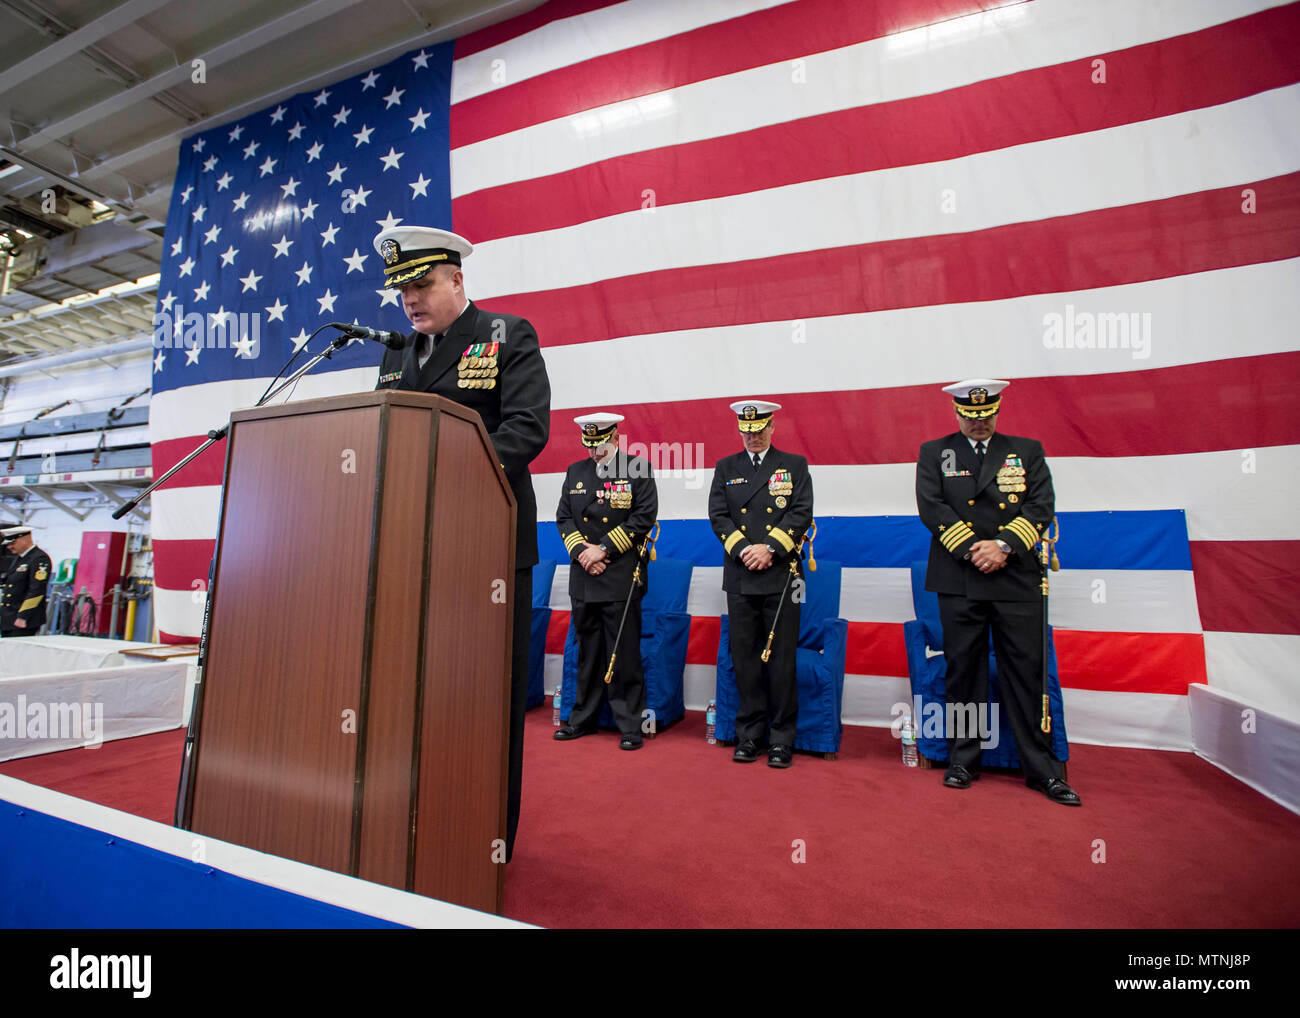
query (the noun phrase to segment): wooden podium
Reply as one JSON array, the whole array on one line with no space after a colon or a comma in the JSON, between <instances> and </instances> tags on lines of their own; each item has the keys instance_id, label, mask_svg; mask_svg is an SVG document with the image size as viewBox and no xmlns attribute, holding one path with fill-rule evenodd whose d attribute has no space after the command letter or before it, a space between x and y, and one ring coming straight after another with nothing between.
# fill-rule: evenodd
<instances>
[{"instance_id":1,"label":"wooden podium","mask_svg":"<svg viewBox=\"0 0 1300 1018\"><path fill-rule=\"evenodd\" d=\"M179 825L200 834L483 911L500 912L503 886L515 529L514 499L479 416L432 394L381 391L236 412L231 417L201 684L197 688L177 808Z\"/></svg>"}]
</instances>

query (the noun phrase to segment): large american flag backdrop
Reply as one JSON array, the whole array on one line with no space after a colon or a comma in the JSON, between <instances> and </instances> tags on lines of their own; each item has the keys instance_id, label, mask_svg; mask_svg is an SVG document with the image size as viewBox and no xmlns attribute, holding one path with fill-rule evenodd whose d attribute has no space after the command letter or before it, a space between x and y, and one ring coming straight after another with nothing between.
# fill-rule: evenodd
<instances>
[{"instance_id":1,"label":"large american flag backdrop","mask_svg":"<svg viewBox=\"0 0 1300 1018\"><path fill-rule=\"evenodd\" d=\"M1299 475L1300 297L1300 7L1252 0L1047 0L1002 4L962 0L695 0L554 0L532 13L199 135L182 146L159 295L200 313L263 312L260 349L157 351L152 415L155 472L162 472L238 406L249 405L307 330L339 318L407 331L399 305L380 289L371 239L381 223L447 224L477 244L465 273L474 300L530 318L540 334L553 388L552 442L533 466L544 555L567 560L549 517L567 464L581 455L571 417L592 409L617 408L631 441L671 443L697 458L660 482L661 554L694 560L687 704L711 697L719 627L721 550L704 521L713 461L740 448L728 401L750 395L783 402L777 443L813 464L819 558L843 563L841 614L850 621L844 719L878 724L907 692L902 623L913 617L908 567L929 544L914 507L914 463L920 442L955 430L942 385L970 375L1010 378L999 428L1043 441L1054 476L1063 535L1051 606L1070 735L1079 740L1187 747L1186 688L1204 681L1290 713L1300 704L1293 663L1300 654L1300 551L1291 504ZM215 450L153 497L159 627L169 640L197 637L220 490L221 454ZM379 348L354 345L297 388L295 398L372 388ZM555 579L547 671L554 678L568 621L565 568Z\"/></svg>"}]
</instances>

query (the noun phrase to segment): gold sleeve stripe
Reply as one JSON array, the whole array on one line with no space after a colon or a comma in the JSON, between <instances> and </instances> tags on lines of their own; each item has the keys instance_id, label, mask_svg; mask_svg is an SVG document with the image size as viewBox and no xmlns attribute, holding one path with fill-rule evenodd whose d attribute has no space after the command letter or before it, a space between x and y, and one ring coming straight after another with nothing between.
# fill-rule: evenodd
<instances>
[{"instance_id":1,"label":"gold sleeve stripe","mask_svg":"<svg viewBox=\"0 0 1300 1018\"><path fill-rule=\"evenodd\" d=\"M795 545L791 536L781 528L773 527L769 533L771 537L775 538L787 554L794 551Z\"/></svg>"},{"instance_id":2,"label":"gold sleeve stripe","mask_svg":"<svg viewBox=\"0 0 1300 1018\"><path fill-rule=\"evenodd\" d=\"M1007 524L1007 529L1016 535L1027 549L1032 549L1038 540L1038 534L1032 523L1023 517L1018 517Z\"/></svg>"},{"instance_id":3,"label":"gold sleeve stripe","mask_svg":"<svg viewBox=\"0 0 1300 1018\"><path fill-rule=\"evenodd\" d=\"M736 530L731 533L724 541L724 550L726 554L730 555L735 546L744 538L740 531Z\"/></svg>"},{"instance_id":4,"label":"gold sleeve stripe","mask_svg":"<svg viewBox=\"0 0 1300 1018\"><path fill-rule=\"evenodd\" d=\"M951 526L940 537L940 542L949 552L953 552L958 547L974 536L973 530L963 522L959 522Z\"/></svg>"},{"instance_id":5,"label":"gold sleeve stripe","mask_svg":"<svg viewBox=\"0 0 1300 1018\"><path fill-rule=\"evenodd\" d=\"M607 536L614 546L620 552L626 552L631 548L632 542L624 528L621 525L608 532Z\"/></svg>"},{"instance_id":6,"label":"gold sleeve stripe","mask_svg":"<svg viewBox=\"0 0 1300 1018\"><path fill-rule=\"evenodd\" d=\"M579 532L576 531L564 536L563 540L567 550L572 553L577 546L583 542L582 536Z\"/></svg>"},{"instance_id":7,"label":"gold sleeve stripe","mask_svg":"<svg viewBox=\"0 0 1300 1018\"><path fill-rule=\"evenodd\" d=\"M39 595L27 599L23 601L19 610L20 613L36 607L42 602L44 595Z\"/></svg>"}]
</instances>

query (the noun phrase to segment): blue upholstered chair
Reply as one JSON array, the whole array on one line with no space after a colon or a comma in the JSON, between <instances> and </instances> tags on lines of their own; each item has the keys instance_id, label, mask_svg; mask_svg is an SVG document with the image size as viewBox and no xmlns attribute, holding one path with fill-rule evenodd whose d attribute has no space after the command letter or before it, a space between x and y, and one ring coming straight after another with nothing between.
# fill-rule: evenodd
<instances>
[{"instance_id":1,"label":"blue upholstered chair","mask_svg":"<svg viewBox=\"0 0 1300 1018\"><path fill-rule=\"evenodd\" d=\"M921 716L913 720L918 726L918 752L928 760L947 765L948 748L939 719L946 705L945 686L946 662L942 652L943 642L937 594L925 590L926 562L911 562L912 593L917 618L903 624L912 695L921 697ZM1049 628L1049 710L1051 718L1053 752L1061 761L1068 760L1068 742L1063 719L1063 710L1053 638ZM1019 768L1021 763L1006 713L999 710L998 745L982 750L981 766ZM990 705L1001 702L995 657L990 640L988 701Z\"/></svg>"},{"instance_id":2,"label":"blue upholstered chair","mask_svg":"<svg viewBox=\"0 0 1300 1018\"><path fill-rule=\"evenodd\" d=\"M819 560L816 572L805 570L806 599L801 606L796 668L799 701L795 749L832 755L838 753L842 735L841 712L847 645L847 621L838 617L839 611L842 569L839 563ZM734 741L738 693L729 645L729 616L723 615L721 621L716 684L717 715L715 736L722 742Z\"/></svg>"},{"instance_id":3,"label":"blue upholstered chair","mask_svg":"<svg viewBox=\"0 0 1300 1018\"><path fill-rule=\"evenodd\" d=\"M684 718L684 674L691 617L686 610L693 565L688 561L661 558L649 565L648 590L641 603L642 619L641 652L646 685L646 707L653 711L656 729L661 729ZM578 651L574 626L571 620L565 645L560 717L567 722L575 700ZM615 728L612 713L607 701L602 707L598 722L601 727Z\"/></svg>"},{"instance_id":4,"label":"blue upholstered chair","mask_svg":"<svg viewBox=\"0 0 1300 1018\"><path fill-rule=\"evenodd\" d=\"M533 578L528 680L526 709L531 709L544 701L546 697L544 682L545 643L552 612L549 602L557 562L552 559L542 559L533 568Z\"/></svg>"}]
</instances>

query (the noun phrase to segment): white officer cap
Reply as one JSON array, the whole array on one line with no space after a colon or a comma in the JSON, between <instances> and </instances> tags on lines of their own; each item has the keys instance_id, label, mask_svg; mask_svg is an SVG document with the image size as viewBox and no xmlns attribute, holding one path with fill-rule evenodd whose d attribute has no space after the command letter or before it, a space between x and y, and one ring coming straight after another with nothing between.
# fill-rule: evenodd
<instances>
[{"instance_id":1,"label":"white officer cap","mask_svg":"<svg viewBox=\"0 0 1300 1018\"><path fill-rule=\"evenodd\" d=\"M32 527L23 525L0 529L0 537L8 539L32 533Z\"/></svg>"},{"instance_id":2,"label":"white officer cap","mask_svg":"<svg viewBox=\"0 0 1300 1018\"><path fill-rule=\"evenodd\" d=\"M623 415L607 412L597 412L579 416L574 418L575 423L581 428L581 440L585 447L595 448L610 440L617 428L617 425L625 419Z\"/></svg>"},{"instance_id":3,"label":"white officer cap","mask_svg":"<svg viewBox=\"0 0 1300 1018\"><path fill-rule=\"evenodd\" d=\"M763 430L771 420L774 412L781 409L781 404L773 402L755 399L745 399L730 404L731 410L738 415L738 429L742 432L758 432Z\"/></svg>"},{"instance_id":4,"label":"white officer cap","mask_svg":"<svg viewBox=\"0 0 1300 1018\"><path fill-rule=\"evenodd\" d=\"M391 289L419 278L439 264L461 265L462 259L472 253L472 245L459 235L433 227L401 226L382 230L373 240L375 251L383 258L385 275L384 286Z\"/></svg>"},{"instance_id":5,"label":"white officer cap","mask_svg":"<svg viewBox=\"0 0 1300 1018\"><path fill-rule=\"evenodd\" d=\"M999 395L1011 382L1004 380L981 378L963 380L944 387L943 391L954 397L954 407L960 416L970 419L980 419L993 416L998 412L1000 405Z\"/></svg>"}]
</instances>

